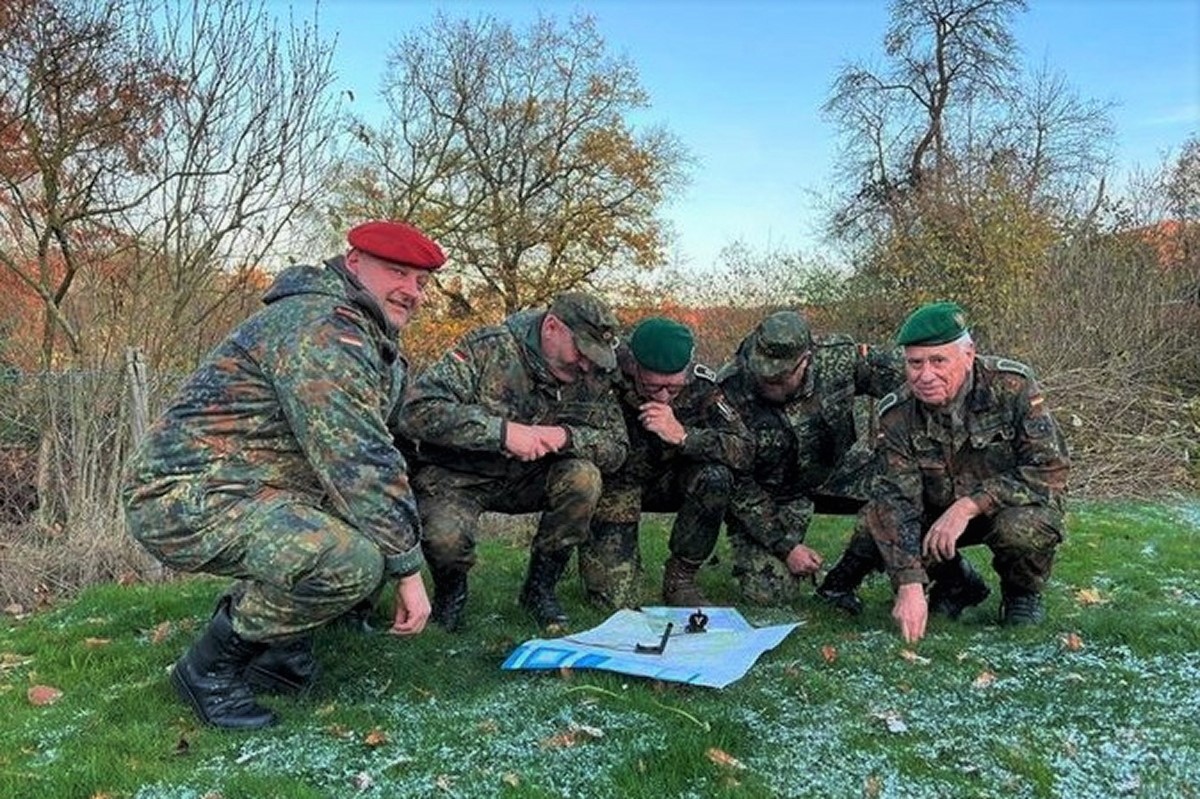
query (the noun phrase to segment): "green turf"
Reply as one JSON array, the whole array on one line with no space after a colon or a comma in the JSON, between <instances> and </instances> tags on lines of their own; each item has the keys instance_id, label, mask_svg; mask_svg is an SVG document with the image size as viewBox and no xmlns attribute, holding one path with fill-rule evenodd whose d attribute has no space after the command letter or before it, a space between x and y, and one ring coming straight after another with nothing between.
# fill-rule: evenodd
<instances>
[{"instance_id":1,"label":"green turf","mask_svg":"<svg viewBox=\"0 0 1200 799\"><path fill-rule=\"evenodd\" d=\"M1193 566L1200 530L1197 505L1077 505L1047 599L1048 620L1042 627L1013 630L996 626L998 593L955 623L936 618L919 647L904 647L889 616L890 590L881 576L867 583L864 616L850 620L805 596L794 609L740 608L755 625L800 620L801 626L753 667L746 677L721 691L652 682L603 672L535 673L499 670L512 647L538 633L514 602L526 555L511 539L486 542L472 579L468 630L456 636L433 629L414 639L330 629L317 638L323 674L312 695L268 700L283 721L265 732L232 733L203 728L173 694L165 672L202 626L223 583L210 580L92 588L71 604L19 620L5 617L0 638L0 797L219 799L278 797L774 797L1189 797L1200 783L1200 663L1200 572ZM656 518L643 527L646 599L653 597L664 554L662 522ZM832 558L850 529L845 519L818 518L809 540ZM735 603L724 545L720 563L703 571L702 584L716 603ZM561 592L578 628L600 623L604 614L584 607L573 575ZM55 703L36 707L26 697L32 685L49 685L63 692ZM985 550L967 552L995 589ZM736 759L736 765L713 762L714 749Z\"/></svg>"}]
</instances>

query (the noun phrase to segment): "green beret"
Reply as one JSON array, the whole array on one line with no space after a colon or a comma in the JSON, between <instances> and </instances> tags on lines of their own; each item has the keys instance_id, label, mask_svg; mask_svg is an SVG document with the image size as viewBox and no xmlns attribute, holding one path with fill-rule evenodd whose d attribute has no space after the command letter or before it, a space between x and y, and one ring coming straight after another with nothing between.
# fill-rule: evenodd
<instances>
[{"instance_id":1,"label":"green beret","mask_svg":"<svg viewBox=\"0 0 1200 799\"><path fill-rule=\"evenodd\" d=\"M900 327L895 339L897 346L935 346L955 341L967 332L965 313L960 306L952 302L939 302L921 306L909 316Z\"/></svg>"},{"instance_id":2,"label":"green beret","mask_svg":"<svg viewBox=\"0 0 1200 799\"><path fill-rule=\"evenodd\" d=\"M650 317L638 323L631 335L629 346L631 352L639 365L649 371L661 374L673 374L683 371L692 360L694 345L693 335L688 327L676 321L662 317Z\"/></svg>"}]
</instances>

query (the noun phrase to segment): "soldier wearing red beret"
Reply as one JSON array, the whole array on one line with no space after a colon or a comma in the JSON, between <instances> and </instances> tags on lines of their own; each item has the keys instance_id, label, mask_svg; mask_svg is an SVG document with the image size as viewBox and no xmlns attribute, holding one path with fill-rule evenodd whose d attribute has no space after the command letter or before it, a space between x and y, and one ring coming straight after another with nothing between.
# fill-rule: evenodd
<instances>
[{"instance_id":1,"label":"soldier wearing red beret","mask_svg":"<svg viewBox=\"0 0 1200 799\"><path fill-rule=\"evenodd\" d=\"M220 599L206 631L173 666L171 682L204 722L225 728L258 728L274 723L275 713L257 703L254 691L305 691L316 675L311 634L361 604L389 579L397 581L393 634L408 635L422 631L431 610L421 575L420 525L404 462L386 425L404 393L407 366L397 347L398 333L420 306L430 274L446 261L439 246L414 227L398 222L373 220L349 230L347 252L318 266L294 266L282 272L264 297L265 306L228 335L188 379L142 441L128 468L122 495L130 532L152 555L176 570L230 576L241 580Z\"/></svg>"}]
</instances>

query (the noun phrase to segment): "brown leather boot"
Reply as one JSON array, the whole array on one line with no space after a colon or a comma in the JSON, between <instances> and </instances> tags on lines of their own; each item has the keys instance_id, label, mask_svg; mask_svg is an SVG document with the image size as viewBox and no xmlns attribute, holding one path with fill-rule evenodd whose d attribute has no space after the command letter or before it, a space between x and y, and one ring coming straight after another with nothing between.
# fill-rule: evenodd
<instances>
[{"instance_id":1,"label":"brown leather boot","mask_svg":"<svg viewBox=\"0 0 1200 799\"><path fill-rule=\"evenodd\" d=\"M695 582L701 563L693 563L672 555L665 563L663 576L662 595L664 604L670 606L699 608L710 604Z\"/></svg>"}]
</instances>

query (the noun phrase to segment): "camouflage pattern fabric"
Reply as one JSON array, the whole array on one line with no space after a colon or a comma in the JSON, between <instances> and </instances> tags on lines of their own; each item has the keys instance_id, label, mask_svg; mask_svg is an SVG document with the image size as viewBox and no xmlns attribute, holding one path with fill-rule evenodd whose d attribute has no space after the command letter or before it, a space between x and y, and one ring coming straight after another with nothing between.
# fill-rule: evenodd
<instances>
[{"instance_id":1,"label":"camouflage pattern fabric","mask_svg":"<svg viewBox=\"0 0 1200 799\"><path fill-rule=\"evenodd\" d=\"M670 405L677 421L686 429L683 445L671 445L643 427L638 417L640 406L646 401L638 393L635 380L637 365L627 346L618 347L618 370L614 378L630 446L627 460L617 472L605 476L603 489L592 524L591 537L578 551L580 575L587 595L594 603L607 607L636 607L642 602L639 593L641 562L638 541L639 523L642 512L676 512L669 543L670 554L695 564L705 561L714 549L733 483L733 473L747 468L753 454L749 431L717 384L714 371L700 364L691 367L686 384Z\"/></svg>"},{"instance_id":2,"label":"camouflage pattern fabric","mask_svg":"<svg viewBox=\"0 0 1200 799\"><path fill-rule=\"evenodd\" d=\"M932 522L959 497L971 496L984 513L972 523L959 545L982 543L993 549L993 564L1003 583L1026 591L1040 591L1050 573L1055 546L1062 540L1065 496L1070 463L1065 441L1029 368L1012 360L978 355L959 404L948 413L937 412L916 401L906 386L881 402L879 440L884 472L875 480L872 498L859 517L860 528L875 540L894 585L930 581L920 553L923 536Z\"/></svg>"},{"instance_id":3,"label":"camouflage pattern fabric","mask_svg":"<svg viewBox=\"0 0 1200 799\"><path fill-rule=\"evenodd\" d=\"M531 548L538 551L553 552L577 545L586 540L589 524L601 491L601 474L595 465L583 459L548 457L522 466L504 478L495 478L432 464L418 467L413 479L413 488L418 497L424 536L425 557L435 568L466 572L474 565L479 519L484 511L512 514L542 512Z\"/></svg>"},{"instance_id":4,"label":"camouflage pattern fabric","mask_svg":"<svg viewBox=\"0 0 1200 799\"><path fill-rule=\"evenodd\" d=\"M724 391L750 429L756 445L751 469L737 480L725 521L734 557L733 572L748 600L764 604L784 603L796 594L799 583L783 562L794 547L804 541L817 502L822 511L852 513L865 501L870 482L878 468L858 397L882 397L904 383L903 363L898 351L855 343L848 335L832 335L814 340L811 361L797 395L782 405L767 402L755 391L755 381L746 364L751 339L742 342L734 359L717 376Z\"/></svg>"},{"instance_id":5,"label":"camouflage pattern fabric","mask_svg":"<svg viewBox=\"0 0 1200 799\"><path fill-rule=\"evenodd\" d=\"M299 266L283 271L265 296L266 307L235 329L192 374L150 430L127 466L122 495L130 533L153 555L172 568L231 576L253 582L234 619L236 632L249 640L278 639L311 629L335 618L376 589L384 575L410 575L422 566L419 520L404 461L385 423L404 392L406 365L395 346L396 332L374 300L337 258L322 267Z\"/></svg>"},{"instance_id":6,"label":"camouflage pattern fabric","mask_svg":"<svg viewBox=\"0 0 1200 799\"><path fill-rule=\"evenodd\" d=\"M583 542L600 492L601 473L618 469L627 456L628 440L619 408L606 376L590 374L571 384L561 384L550 374L540 347L540 328L545 311L531 310L511 315L500 325L476 329L415 379L395 425L397 438L414 462L414 484L424 525L425 555L434 566L465 570L473 564L478 516L485 510L513 513L545 511L533 547L548 552ZM534 425L564 425L570 433L567 448L561 453L530 464L509 457L503 450L503 426L509 421Z\"/></svg>"}]
</instances>

